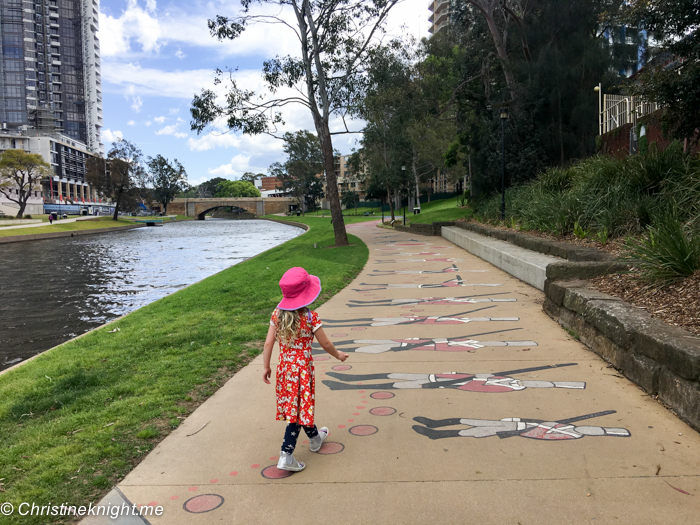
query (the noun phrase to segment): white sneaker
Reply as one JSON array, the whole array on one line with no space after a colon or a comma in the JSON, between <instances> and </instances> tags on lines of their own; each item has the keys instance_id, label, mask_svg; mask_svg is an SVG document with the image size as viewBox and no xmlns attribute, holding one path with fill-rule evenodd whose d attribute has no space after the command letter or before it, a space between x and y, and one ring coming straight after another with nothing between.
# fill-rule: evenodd
<instances>
[{"instance_id":1,"label":"white sneaker","mask_svg":"<svg viewBox=\"0 0 700 525\"><path fill-rule=\"evenodd\" d=\"M318 430L318 435L314 438L310 440L310 450L313 452L318 452L320 449L323 443L329 434L329 431L327 427L323 427Z\"/></svg>"},{"instance_id":2,"label":"white sneaker","mask_svg":"<svg viewBox=\"0 0 700 525\"><path fill-rule=\"evenodd\" d=\"M292 454L281 451L277 466L278 469L283 470L296 472L301 471L305 468L305 464L297 461Z\"/></svg>"}]
</instances>

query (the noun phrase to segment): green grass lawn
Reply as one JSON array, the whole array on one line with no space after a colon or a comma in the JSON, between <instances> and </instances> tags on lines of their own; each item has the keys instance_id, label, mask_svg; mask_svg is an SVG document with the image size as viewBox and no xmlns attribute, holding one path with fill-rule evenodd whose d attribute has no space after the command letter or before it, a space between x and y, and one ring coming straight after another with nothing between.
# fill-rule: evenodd
<instances>
[{"instance_id":1,"label":"green grass lawn","mask_svg":"<svg viewBox=\"0 0 700 525\"><path fill-rule=\"evenodd\" d=\"M185 417L261 350L272 311L282 296L277 281L290 266L302 266L322 279L323 292L314 306L318 306L347 285L365 265L369 252L364 242L350 235L352 246L335 248L331 221L296 218L290 220L308 223L312 228L305 234L136 311L108 325L58 347L0 377L0 502L9 501L17 508L20 502L85 504L97 501L116 484ZM15 514L2 522L22 525L47 523L47 517L20 517ZM369 218L359 217L346 222L357 222ZM62 523L61 518L54 518L53 523Z\"/></svg>"},{"instance_id":2,"label":"green grass lawn","mask_svg":"<svg viewBox=\"0 0 700 525\"><path fill-rule=\"evenodd\" d=\"M62 221L54 221L53 225L23 228L19 228L7 230L0 229L0 237L21 235L47 233L53 232L98 229L129 225L133 225L133 221L122 219L114 222L111 217L104 216L92 218L97 220L84 220L67 223L62 223Z\"/></svg>"},{"instance_id":3,"label":"green grass lawn","mask_svg":"<svg viewBox=\"0 0 700 525\"><path fill-rule=\"evenodd\" d=\"M423 203L421 206L421 213L418 215L408 215L409 211L407 208L407 223L420 223L424 224L428 223L444 221L453 221L461 219L469 219L473 213L471 208L459 208L460 195L452 198L434 201L430 203Z\"/></svg>"}]
</instances>

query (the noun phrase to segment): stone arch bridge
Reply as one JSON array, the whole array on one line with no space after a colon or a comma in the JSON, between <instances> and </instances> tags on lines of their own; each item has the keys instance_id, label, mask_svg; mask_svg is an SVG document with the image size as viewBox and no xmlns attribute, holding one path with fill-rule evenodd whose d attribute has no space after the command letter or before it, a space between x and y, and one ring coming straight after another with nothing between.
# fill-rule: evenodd
<instances>
[{"instance_id":1,"label":"stone arch bridge","mask_svg":"<svg viewBox=\"0 0 700 525\"><path fill-rule=\"evenodd\" d=\"M218 208L237 208L253 214L257 217L270 214L286 213L290 211L290 207L298 204L295 199L284 197L259 197L255 198L190 198L174 199L168 206L167 210L169 214L173 214L184 215L188 217L195 217L199 220L204 220L206 214Z\"/></svg>"}]
</instances>

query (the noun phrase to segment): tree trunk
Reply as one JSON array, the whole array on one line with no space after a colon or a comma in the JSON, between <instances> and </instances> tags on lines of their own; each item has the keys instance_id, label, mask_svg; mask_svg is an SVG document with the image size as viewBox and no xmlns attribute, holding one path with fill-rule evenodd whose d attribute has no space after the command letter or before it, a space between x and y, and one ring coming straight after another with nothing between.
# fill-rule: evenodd
<instances>
[{"instance_id":1,"label":"tree trunk","mask_svg":"<svg viewBox=\"0 0 700 525\"><path fill-rule=\"evenodd\" d=\"M114 221L118 221L118 217L119 207L121 199L121 194L118 194L117 198L115 200L115 208L113 218Z\"/></svg>"},{"instance_id":2,"label":"tree trunk","mask_svg":"<svg viewBox=\"0 0 700 525\"><path fill-rule=\"evenodd\" d=\"M395 219L394 207L389 187L387 184L387 200L389 204L390 208L391 216L391 220L394 221Z\"/></svg>"},{"instance_id":3,"label":"tree trunk","mask_svg":"<svg viewBox=\"0 0 700 525\"><path fill-rule=\"evenodd\" d=\"M22 219L24 214L24 211L26 207L26 202L22 203L21 201L19 204L19 210L16 216L17 219Z\"/></svg>"},{"instance_id":4,"label":"tree trunk","mask_svg":"<svg viewBox=\"0 0 700 525\"><path fill-rule=\"evenodd\" d=\"M317 128L323 154L324 167L326 172L326 176L327 196L330 202L332 222L334 231L335 241L335 246L345 246L349 245L340 203L337 184L337 180L334 169L334 159L333 150L330 133L327 122L320 122Z\"/></svg>"},{"instance_id":5,"label":"tree trunk","mask_svg":"<svg viewBox=\"0 0 700 525\"><path fill-rule=\"evenodd\" d=\"M412 162L412 169L414 176L415 180L416 190L415 207L420 208L420 199L419 180L417 172L417 168L416 165L418 156L416 151L414 147Z\"/></svg>"},{"instance_id":6,"label":"tree trunk","mask_svg":"<svg viewBox=\"0 0 700 525\"><path fill-rule=\"evenodd\" d=\"M475 4L481 11L484 16L493 39L497 54L502 64L506 83L511 93L511 99L516 101L515 82L508 58L506 49L496 24L493 9L491 6L486 5L482 2L476 2Z\"/></svg>"}]
</instances>

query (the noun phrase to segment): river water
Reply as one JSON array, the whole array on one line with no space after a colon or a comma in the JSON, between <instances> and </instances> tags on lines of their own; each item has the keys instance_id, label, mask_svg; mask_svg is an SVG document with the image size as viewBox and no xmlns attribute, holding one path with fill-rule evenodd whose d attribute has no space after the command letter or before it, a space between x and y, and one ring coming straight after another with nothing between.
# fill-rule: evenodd
<instances>
[{"instance_id":1,"label":"river water","mask_svg":"<svg viewBox=\"0 0 700 525\"><path fill-rule=\"evenodd\" d=\"M90 236L15 243L0 245L0 371L10 366L209 276L297 236L304 231L299 228L268 221L209 220L180 222L120 232Z\"/></svg>"}]
</instances>

